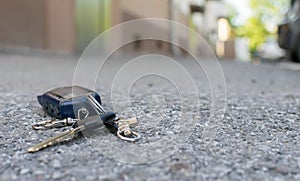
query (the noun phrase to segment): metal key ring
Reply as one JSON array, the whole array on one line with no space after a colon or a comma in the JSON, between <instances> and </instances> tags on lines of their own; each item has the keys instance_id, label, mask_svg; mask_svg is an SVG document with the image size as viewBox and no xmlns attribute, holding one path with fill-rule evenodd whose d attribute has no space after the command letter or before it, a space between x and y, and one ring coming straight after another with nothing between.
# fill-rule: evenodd
<instances>
[{"instance_id":1,"label":"metal key ring","mask_svg":"<svg viewBox=\"0 0 300 181\"><path fill-rule=\"evenodd\" d=\"M137 133L133 131L130 131L133 133L131 135L135 136L131 138L132 137L127 137L122 135L122 133L121 135L122 131L117 131L117 135L120 139L131 142L134 142L139 140L141 136Z\"/></svg>"}]
</instances>

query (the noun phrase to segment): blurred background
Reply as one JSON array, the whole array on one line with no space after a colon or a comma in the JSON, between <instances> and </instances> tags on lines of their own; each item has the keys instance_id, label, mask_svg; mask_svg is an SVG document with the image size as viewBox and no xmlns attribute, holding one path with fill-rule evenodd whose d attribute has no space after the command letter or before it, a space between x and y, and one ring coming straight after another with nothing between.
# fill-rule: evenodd
<instances>
[{"instance_id":1,"label":"blurred background","mask_svg":"<svg viewBox=\"0 0 300 181\"><path fill-rule=\"evenodd\" d=\"M76 55L82 53L88 44L102 32L113 26L123 22L141 18L160 18L173 20L183 24L196 31L207 41L215 53L221 58L249 62L282 60L291 60L299 62L300 40L299 36L300 28L300 0L294 0L194 0L76 0L0 0L0 52L31 52L42 51ZM124 49L122 53L141 52L145 49L152 49L158 52L180 56L185 56L185 52L173 48L167 42L153 41L138 41ZM172 41L179 41L188 45L193 52L198 52L196 38L189 35L181 36L170 26L166 29L155 27ZM140 35L134 29L125 35L139 40Z\"/></svg>"}]
</instances>

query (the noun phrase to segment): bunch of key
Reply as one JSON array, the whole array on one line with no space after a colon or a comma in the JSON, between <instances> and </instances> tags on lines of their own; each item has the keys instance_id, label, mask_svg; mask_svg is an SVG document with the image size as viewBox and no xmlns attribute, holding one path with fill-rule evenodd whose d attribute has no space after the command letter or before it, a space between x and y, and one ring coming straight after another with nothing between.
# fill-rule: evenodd
<instances>
[{"instance_id":1,"label":"bunch of key","mask_svg":"<svg viewBox=\"0 0 300 181\"><path fill-rule=\"evenodd\" d=\"M62 87L49 91L42 95L38 96L38 101L41 105L46 113L55 118L53 119L39 122L36 124L32 125L33 129L38 130L43 130L68 126L70 126L70 129L31 147L26 151L31 152L36 152L47 147L63 141L69 140L81 133L91 132L98 128L105 127L115 134L121 139L130 142L134 142L140 139L140 135L137 133L131 130L130 125L137 123L137 118L121 119L116 116L116 113L107 111L102 107L100 95L93 91L79 86L70 86L68 87Z\"/></svg>"}]
</instances>

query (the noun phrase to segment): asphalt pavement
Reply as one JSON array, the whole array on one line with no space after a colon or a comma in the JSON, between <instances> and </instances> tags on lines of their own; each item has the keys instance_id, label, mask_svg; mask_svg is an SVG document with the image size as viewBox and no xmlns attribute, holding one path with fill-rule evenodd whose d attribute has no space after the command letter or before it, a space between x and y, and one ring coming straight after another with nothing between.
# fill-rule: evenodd
<instances>
[{"instance_id":1,"label":"asphalt pavement","mask_svg":"<svg viewBox=\"0 0 300 181\"><path fill-rule=\"evenodd\" d=\"M214 133L207 137L204 133L211 114L210 105L210 98L211 90L207 78L203 72L197 70L193 71L193 66L188 59L182 59L185 65L190 68L194 81L198 83L199 99L188 99L190 109L185 110L191 115L195 125L189 129L188 137L179 147L166 149L170 144L157 143L155 149L145 155L141 151L139 155L143 160L129 154L135 150L125 150L131 144L145 148L153 142L157 142L165 136L183 134L178 127L174 127L174 122L182 112L178 107L180 100L177 92L172 90L170 82L150 77L136 83L130 94L132 101L131 107L121 113L124 117L137 116L140 122L134 129L142 135L142 139L136 143L125 143L104 129L88 138L83 136L45 149L36 153L27 153L26 148L68 128L35 131L30 126L37 121L52 118L45 114L36 100L36 96L50 89L61 86L72 85L74 73L79 57L57 56L29 56L1 54L0 59L0 156L0 180L140 180L273 180L277 181L290 180L300 180L300 71L278 63L254 65L226 60L220 61L226 82L226 105L223 117L215 126ZM110 92L106 87L112 83L103 77L101 84L96 84L96 90L100 92L103 99L104 106L108 109L112 108L109 102L110 98ZM104 71L110 71L124 60L120 59L112 62ZM162 115L162 120L153 127L150 120Z\"/></svg>"}]
</instances>

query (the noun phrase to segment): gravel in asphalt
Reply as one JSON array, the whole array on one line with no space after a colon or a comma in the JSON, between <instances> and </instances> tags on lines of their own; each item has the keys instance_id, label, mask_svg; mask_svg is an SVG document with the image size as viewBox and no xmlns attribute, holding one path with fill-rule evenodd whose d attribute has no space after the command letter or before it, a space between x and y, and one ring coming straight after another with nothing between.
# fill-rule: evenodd
<instances>
[{"instance_id":1,"label":"gravel in asphalt","mask_svg":"<svg viewBox=\"0 0 300 181\"><path fill-rule=\"evenodd\" d=\"M239 63L231 61L221 61L227 88L227 98L225 116L216 126L215 132L209 137L204 137L205 125L210 115L210 88L205 76L202 72L192 71L199 85L199 103L193 99L189 99L190 107L187 111L191 119L195 121L188 139L177 149L171 150L170 154L163 155L169 151L164 148L165 144L155 145L161 148L152 151L153 155L139 155L144 158L150 157L158 160L141 164L131 164L118 161L119 154L114 153L121 150L130 144L121 141L104 129L88 138L80 137L71 141L48 148L36 153L30 154L25 151L31 145L62 131L67 128L54 129L45 131L34 131L30 125L42 119L50 119L45 114L36 100L36 96L50 89L71 84L77 61L75 57L49 57L10 55L0 55L0 74L1 78L0 87L0 180L81 180L277 180L300 180L300 83L300 71L282 69L275 64L265 65L256 65ZM137 116L141 122L135 128L144 138L134 145L148 145L161 139L167 135L180 135L182 130L174 123L180 116L180 100L176 91L169 82L149 77L144 80L136 83L131 92L132 106L121 113L124 117ZM111 83L104 81L101 85L97 84L96 89L100 92L103 99L104 106L108 109L112 107L109 103L110 92L105 87ZM161 121L155 121L155 127L151 123L151 118L160 117ZM123 159L135 161L136 157L130 157L130 152ZM193 69L188 60L183 59L184 64ZM113 67L123 60L115 60Z\"/></svg>"}]
</instances>

